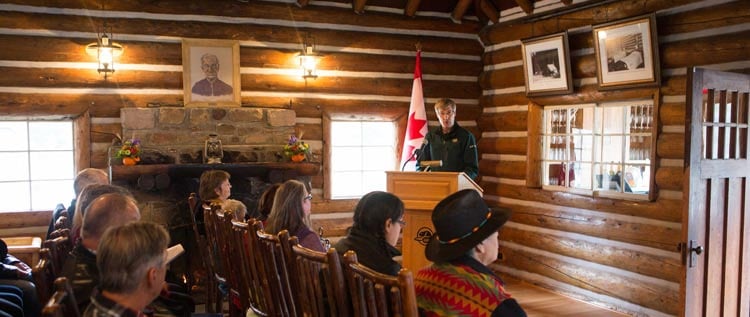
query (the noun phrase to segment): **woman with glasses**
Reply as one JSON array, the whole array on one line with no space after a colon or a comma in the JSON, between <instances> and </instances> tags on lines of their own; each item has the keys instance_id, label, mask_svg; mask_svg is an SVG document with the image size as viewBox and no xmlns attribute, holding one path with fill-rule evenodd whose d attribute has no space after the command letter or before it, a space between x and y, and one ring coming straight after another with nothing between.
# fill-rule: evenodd
<instances>
[{"instance_id":1,"label":"woman with glasses","mask_svg":"<svg viewBox=\"0 0 750 317\"><path fill-rule=\"evenodd\" d=\"M297 236L300 245L313 250L324 252L326 251L321 243L320 238L312 229L310 217L312 196L307 190L304 184L296 180L288 180L277 189L271 211L266 222L265 231L271 234L277 234L281 231L286 229L293 236Z\"/></svg>"},{"instance_id":2,"label":"woman with glasses","mask_svg":"<svg viewBox=\"0 0 750 317\"><path fill-rule=\"evenodd\" d=\"M353 225L349 230L348 235L334 245L337 252L342 255L349 250L354 250L360 263L378 272L395 276L401 268L400 264L392 259L402 254L395 248L400 234L406 224L403 220L404 212L404 204L399 198L390 193L379 191L373 191L363 196L355 208L353 219Z\"/></svg>"}]
</instances>

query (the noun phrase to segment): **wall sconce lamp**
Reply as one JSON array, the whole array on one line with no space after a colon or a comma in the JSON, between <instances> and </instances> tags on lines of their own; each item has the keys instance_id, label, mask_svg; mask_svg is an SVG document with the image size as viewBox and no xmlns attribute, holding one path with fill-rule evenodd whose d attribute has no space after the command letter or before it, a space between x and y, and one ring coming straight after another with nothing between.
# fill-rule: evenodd
<instances>
[{"instance_id":1,"label":"wall sconce lamp","mask_svg":"<svg viewBox=\"0 0 750 317\"><path fill-rule=\"evenodd\" d=\"M314 38L308 34L305 39L303 43L303 47L302 51L298 55L300 66L302 70L302 77L306 80L311 79L315 79L318 77L316 68L320 56L316 53Z\"/></svg>"},{"instance_id":2,"label":"wall sconce lamp","mask_svg":"<svg viewBox=\"0 0 750 317\"><path fill-rule=\"evenodd\" d=\"M86 45L86 50L87 54L97 57L98 64L97 71L99 74L104 73L104 77L106 81L108 74L115 72L114 65L114 59L122 54L124 48L120 44L113 42L111 29L107 27L106 22L105 22L101 33L97 32L97 42Z\"/></svg>"}]
</instances>

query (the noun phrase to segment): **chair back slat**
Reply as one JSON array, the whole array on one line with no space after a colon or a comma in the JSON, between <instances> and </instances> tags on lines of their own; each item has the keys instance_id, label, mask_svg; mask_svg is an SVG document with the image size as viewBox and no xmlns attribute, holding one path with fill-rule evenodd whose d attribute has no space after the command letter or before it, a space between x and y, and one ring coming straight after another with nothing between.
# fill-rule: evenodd
<instances>
[{"instance_id":1,"label":"chair back slat","mask_svg":"<svg viewBox=\"0 0 750 317\"><path fill-rule=\"evenodd\" d=\"M235 254L239 256L239 263L235 263L240 268L239 272L240 282L239 291L240 300L245 300L247 306L255 315L262 316L269 316L269 308L266 297L268 288L264 286L264 280L260 266L260 258L257 244L257 236L251 228L256 219L251 219L246 222L232 221L232 229L234 244L237 249Z\"/></svg>"},{"instance_id":2,"label":"chair back slat","mask_svg":"<svg viewBox=\"0 0 750 317\"><path fill-rule=\"evenodd\" d=\"M315 317L320 316L339 316L346 317L350 316L350 303L340 258L335 249L331 248L325 253L309 249L299 244L296 237L288 237L288 233L283 232L278 235L283 245L288 243L290 247L283 250L291 251L290 257L294 271L292 280L296 290L295 298L302 315Z\"/></svg>"},{"instance_id":3,"label":"chair back slat","mask_svg":"<svg viewBox=\"0 0 750 317\"><path fill-rule=\"evenodd\" d=\"M59 235L55 238L43 241L42 247L46 248L49 250L53 275L56 276L60 276L66 259L73 247L69 237L70 229L59 229Z\"/></svg>"},{"instance_id":4,"label":"chair back slat","mask_svg":"<svg viewBox=\"0 0 750 317\"><path fill-rule=\"evenodd\" d=\"M43 247L39 252L39 261L32 267L32 276L36 287L39 300L40 303L46 303L51 296L54 285L54 281L56 277L53 272L51 255L49 249Z\"/></svg>"},{"instance_id":5,"label":"chair back slat","mask_svg":"<svg viewBox=\"0 0 750 317\"><path fill-rule=\"evenodd\" d=\"M254 225L258 239L258 243L262 261L264 274L268 281L269 291L274 308L277 312L276 316L297 316L296 309L292 294L292 288L290 283L288 265L285 260L280 241L276 235L265 233L262 229L262 225L257 220Z\"/></svg>"},{"instance_id":6,"label":"chair back slat","mask_svg":"<svg viewBox=\"0 0 750 317\"><path fill-rule=\"evenodd\" d=\"M377 272L359 263L355 252L350 250L344 254L344 269L353 308L353 316L358 317L381 316L393 316L414 317L418 316L416 297L412 273L407 269L401 269L396 277Z\"/></svg>"},{"instance_id":7,"label":"chair back slat","mask_svg":"<svg viewBox=\"0 0 750 317\"><path fill-rule=\"evenodd\" d=\"M204 217L206 249L208 256L206 263L207 271L211 274L210 283L207 287L207 297L211 298L210 302L214 303L213 307L207 307L207 311L211 313L218 313L222 312L223 302L223 296L219 290L219 286L225 279L226 275L223 270L219 252L222 247L219 239L218 226L218 219L217 215L221 210L221 206L217 204L212 204L209 206L201 206L204 210Z\"/></svg>"},{"instance_id":8,"label":"chair back slat","mask_svg":"<svg viewBox=\"0 0 750 317\"><path fill-rule=\"evenodd\" d=\"M43 308L42 311L42 316L47 317L81 317L74 294L68 281L65 277L59 277L54 282L56 290Z\"/></svg>"}]
</instances>

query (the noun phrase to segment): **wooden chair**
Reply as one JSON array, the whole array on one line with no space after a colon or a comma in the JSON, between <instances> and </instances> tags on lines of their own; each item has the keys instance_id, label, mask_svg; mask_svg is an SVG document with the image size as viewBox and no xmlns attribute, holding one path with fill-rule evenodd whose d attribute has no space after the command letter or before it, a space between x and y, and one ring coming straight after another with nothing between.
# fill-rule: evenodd
<instances>
[{"instance_id":1,"label":"wooden chair","mask_svg":"<svg viewBox=\"0 0 750 317\"><path fill-rule=\"evenodd\" d=\"M283 250L290 253L287 257L290 261L293 273L291 273L292 284L295 288L295 301L302 316L320 317L327 316L349 317L351 308L340 258L335 249L331 248L325 253L306 248L298 244L297 237L289 237L288 231L284 230L279 235Z\"/></svg>"},{"instance_id":2,"label":"wooden chair","mask_svg":"<svg viewBox=\"0 0 750 317\"><path fill-rule=\"evenodd\" d=\"M43 248L47 248L49 251L52 269L54 276L60 276L66 259L73 247L69 236L69 229L60 229L61 231L60 235L54 239L46 240L42 243Z\"/></svg>"},{"instance_id":3,"label":"wooden chair","mask_svg":"<svg viewBox=\"0 0 750 317\"><path fill-rule=\"evenodd\" d=\"M265 233L261 222L257 221L254 224L254 229L258 238L258 247L257 257L261 260L262 268L265 277L268 281L268 289L270 300L274 307L270 310L274 312L272 316L298 316L292 294L292 289L289 276L289 266L286 262L279 238L272 234Z\"/></svg>"},{"instance_id":4,"label":"wooden chair","mask_svg":"<svg viewBox=\"0 0 750 317\"><path fill-rule=\"evenodd\" d=\"M32 273L33 281L35 285L40 303L46 303L51 296L52 290L54 285L54 281L56 277L53 271L52 265L52 261L49 249L43 247L39 252L39 261L32 268Z\"/></svg>"},{"instance_id":5,"label":"wooden chair","mask_svg":"<svg viewBox=\"0 0 750 317\"><path fill-rule=\"evenodd\" d=\"M65 277L59 277L54 282L56 289L55 293L51 297L42 310L42 316L47 317L80 317L81 315L78 309L75 297L70 285Z\"/></svg>"},{"instance_id":6,"label":"wooden chair","mask_svg":"<svg viewBox=\"0 0 750 317\"><path fill-rule=\"evenodd\" d=\"M65 228L69 229L72 227L69 221L68 220L68 214L66 210L62 210L55 221L54 226L54 230L65 229Z\"/></svg>"},{"instance_id":7,"label":"wooden chair","mask_svg":"<svg viewBox=\"0 0 750 317\"><path fill-rule=\"evenodd\" d=\"M262 271L262 262L260 254L258 250L258 240L254 230L251 230L256 219L250 219L246 222L232 221L232 236L234 249L233 254L239 255L239 261L235 260L235 264L239 269L239 285L236 293L231 296L238 296L239 300L243 307L248 309L258 316L271 316L273 307L268 289L268 279L266 279Z\"/></svg>"},{"instance_id":8,"label":"wooden chair","mask_svg":"<svg viewBox=\"0 0 750 317\"><path fill-rule=\"evenodd\" d=\"M223 302L224 298L219 289L219 285L226 282L225 275L221 267L220 252L221 246L218 235L218 217L216 216L221 210L221 206L217 204L213 204L210 206L203 206L204 210L204 216L206 247L208 257L205 262L207 270L211 275L210 284L206 286L207 298L207 302L213 303L210 308L208 304L206 308L208 312L213 313L222 312Z\"/></svg>"},{"instance_id":9,"label":"wooden chair","mask_svg":"<svg viewBox=\"0 0 750 317\"><path fill-rule=\"evenodd\" d=\"M242 284L241 264L236 261L237 252L238 248L233 241L233 221L234 217L232 211L224 210L215 213L216 220L215 224L217 237L217 242L219 246L218 255L221 261L222 268L221 272L223 275L228 290L229 316L245 317L248 307L247 289Z\"/></svg>"},{"instance_id":10,"label":"wooden chair","mask_svg":"<svg viewBox=\"0 0 750 317\"><path fill-rule=\"evenodd\" d=\"M377 272L359 263L355 252L350 250L344 254L344 269L353 305L353 316L357 317L378 316L392 316L417 317L418 313L415 290L412 273L407 269L402 269L396 277Z\"/></svg>"},{"instance_id":11,"label":"wooden chair","mask_svg":"<svg viewBox=\"0 0 750 317\"><path fill-rule=\"evenodd\" d=\"M202 290L206 291L206 307L211 307L215 306L213 299L216 296L209 296L208 291L208 285L213 285L213 272L209 272L206 264L207 254L207 248L205 238L199 231L197 223L195 219L195 214L196 207L202 208L202 206L198 206L198 201L196 193L190 193L187 201L190 213L190 219L194 240L194 246L193 248L196 252L197 256L190 256L188 260L188 267L186 277L188 289L190 290L191 295L194 295L195 291ZM202 281L199 276L203 278Z\"/></svg>"}]
</instances>

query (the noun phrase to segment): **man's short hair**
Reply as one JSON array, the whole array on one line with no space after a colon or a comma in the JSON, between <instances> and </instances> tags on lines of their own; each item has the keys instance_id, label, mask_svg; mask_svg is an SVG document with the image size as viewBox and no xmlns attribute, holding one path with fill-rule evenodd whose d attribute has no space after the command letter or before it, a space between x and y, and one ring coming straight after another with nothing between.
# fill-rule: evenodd
<instances>
[{"instance_id":1,"label":"man's short hair","mask_svg":"<svg viewBox=\"0 0 750 317\"><path fill-rule=\"evenodd\" d=\"M100 169L92 168L87 168L80 171L75 178L73 186L74 186L74 192L77 197L83 189L87 186L93 184L108 184L109 180L108 176L106 172Z\"/></svg>"},{"instance_id":2,"label":"man's short hair","mask_svg":"<svg viewBox=\"0 0 750 317\"><path fill-rule=\"evenodd\" d=\"M449 108L455 111L456 109L456 104L452 99L446 98L442 98L435 103L434 109L437 111L441 109L447 109Z\"/></svg>"},{"instance_id":3,"label":"man's short hair","mask_svg":"<svg viewBox=\"0 0 750 317\"><path fill-rule=\"evenodd\" d=\"M165 265L165 253L169 240L169 235L163 227L157 224L148 222L131 222L127 224L107 230L100 241L97 253L97 264L100 274L99 286L101 290L122 294L132 293L137 290L139 285L145 277L149 268Z\"/></svg>"},{"instance_id":4,"label":"man's short hair","mask_svg":"<svg viewBox=\"0 0 750 317\"><path fill-rule=\"evenodd\" d=\"M86 210L83 220L81 232L81 237L85 239L93 239L100 238L108 228L120 226L128 222L140 219L140 214L136 202L132 197L118 193L109 193L96 198L89 206Z\"/></svg>"}]
</instances>

